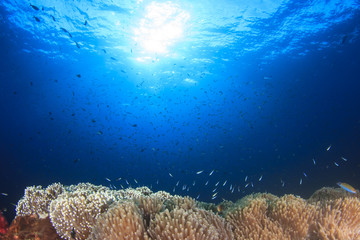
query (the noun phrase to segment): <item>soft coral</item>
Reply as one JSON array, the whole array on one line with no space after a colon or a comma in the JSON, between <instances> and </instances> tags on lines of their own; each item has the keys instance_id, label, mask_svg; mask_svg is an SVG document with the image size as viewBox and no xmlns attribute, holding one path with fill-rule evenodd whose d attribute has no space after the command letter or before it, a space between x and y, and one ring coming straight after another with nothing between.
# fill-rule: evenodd
<instances>
[{"instance_id":1,"label":"soft coral","mask_svg":"<svg viewBox=\"0 0 360 240\"><path fill-rule=\"evenodd\" d=\"M1 215L1 211L0 214L0 234L5 234L7 232L8 228L8 223L5 218Z\"/></svg>"}]
</instances>

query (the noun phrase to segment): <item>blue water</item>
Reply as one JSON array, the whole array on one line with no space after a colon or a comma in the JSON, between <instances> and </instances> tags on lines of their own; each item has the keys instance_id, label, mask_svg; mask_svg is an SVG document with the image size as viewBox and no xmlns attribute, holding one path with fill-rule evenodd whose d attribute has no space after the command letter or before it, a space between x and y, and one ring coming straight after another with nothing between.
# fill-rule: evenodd
<instances>
[{"instance_id":1,"label":"blue water","mask_svg":"<svg viewBox=\"0 0 360 240\"><path fill-rule=\"evenodd\" d=\"M10 217L14 215L14 204L22 197L25 186L44 185L59 182L67 185L88 182L117 188L143 186L151 187L153 191L164 190L173 194L188 195L202 201L217 203L225 199L234 201L252 192L268 192L280 195L288 193L309 197L315 190L325 186L337 187L336 183L342 180L360 189L360 37L360 6L358 1L329 0L325 1L222 1L215 0L180 1L54 1L44 0L24 1L2 0L0 4L0 101L0 157L0 193L0 207L4 214ZM214 192L218 192L217 197L212 199Z\"/></svg>"}]
</instances>

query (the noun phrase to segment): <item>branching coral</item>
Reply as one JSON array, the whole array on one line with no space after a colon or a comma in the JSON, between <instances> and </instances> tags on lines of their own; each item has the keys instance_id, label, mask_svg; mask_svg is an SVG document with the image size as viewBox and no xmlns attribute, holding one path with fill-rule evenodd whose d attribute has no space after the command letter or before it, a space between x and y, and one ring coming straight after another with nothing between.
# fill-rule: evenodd
<instances>
[{"instance_id":1,"label":"branching coral","mask_svg":"<svg viewBox=\"0 0 360 240\"><path fill-rule=\"evenodd\" d=\"M132 240L145 240L149 239L149 238L144 225L143 219L136 205L132 202L123 202L114 204L106 213L100 215L97 220L94 228L89 240L123 240L127 239Z\"/></svg>"}]
</instances>

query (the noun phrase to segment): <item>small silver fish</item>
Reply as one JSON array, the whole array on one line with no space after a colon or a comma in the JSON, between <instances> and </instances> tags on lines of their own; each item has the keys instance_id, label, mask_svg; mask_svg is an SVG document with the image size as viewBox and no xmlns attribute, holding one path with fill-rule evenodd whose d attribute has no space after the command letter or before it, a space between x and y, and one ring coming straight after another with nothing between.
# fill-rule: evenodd
<instances>
[{"instance_id":1,"label":"small silver fish","mask_svg":"<svg viewBox=\"0 0 360 240\"><path fill-rule=\"evenodd\" d=\"M248 176L246 176L244 181L246 182L248 178Z\"/></svg>"},{"instance_id":2,"label":"small silver fish","mask_svg":"<svg viewBox=\"0 0 360 240\"><path fill-rule=\"evenodd\" d=\"M201 171L196 172L197 175L202 173L204 170L199 170Z\"/></svg>"},{"instance_id":3,"label":"small silver fish","mask_svg":"<svg viewBox=\"0 0 360 240\"><path fill-rule=\"evenodd\" d=\"M313 160L313 164L316 165L316 162L314 158L311 160Z\"/></svg>"},{"instance_id":4,"label":"small silver fish","mask_svg":"<svg viewBox=\"0 0 360 240\"><path fill-rule=\"evenodd\" d=\"M328 145L330 146L325 150L329 151L330 150L332 145Z\"/></svg>"},{"instance_id":5,"label":"small silver fish","mask_svg":"<svg viewBox=\"0 0 360 240\"><path fill-rule=\"evenodd\" d=\"M177 181L176 186L180 185L179 184L179 181Z\"/></svg>"},{"instance_id":6,"label":"small silver fish","mask_svg":"<svg viewBox=\"0 0 360 240\"><path fill-rule=\"evenodd\" d=\"M110 182L112 181L108 178L104 178L108 181Z\"/></svg>"},{"instance_id":7,"label":"small silver fish","mask_svg":"<svg viewBox=\"0 0 360 240\"><path fill-rule=\"evenodd\" d=\"M214 170L212 170L209 175L210 177L214 172Z\"/></svg>"},{"instance_id":8,"label":"small silver fish","mask_svg":"<svg viewBox=\"0 0 360 240\"><path fill-rule=\"evenodd\" d=\"M347 159L343 157L340 158L344 161L347 161Z\"/></svg>"},{"instance_id":9,"label":"small silver fish","mask_svg":"<svg viewBox=\"0 0 360 240\"><path fill-rule=\"evenodd\" d=\"M223 186L225 186L227 182L227 180L225 180L225 183L224 181Z\"/></svg>"},{"instance_id":10,"label":"small silver fish","mask_svg":"<svg viewBox=\"0 0 360 240\"><path fill-rule=\"evenodd\" d=\"M137 185L138 183L136 179L135 178L134 181Z\"/></svg>"},{"instance_id":11,"label":"small silver fish","mask_svg":"<svg viewBox=\"0 0 360 240\"><path fill-rule=\"evenodd\" d=\"M219 182L218 182L214 185L217 186L218 186Z\"/></svg>"},{"instance_id":12,"label":"small silver fish","mask_svg":"<svg viewBox=\"0 0 360 240\"><path fill-rule=\"evenodd\" d=\"M5 196L9 196L8 195L7 193L1 193L1 195Z\"/></svg>"},{"instance_id":13,"label":"small silver fish","mask_svg":"<svg viewBox=\"0 0 360 240\"><path fill-rule=\"evenodd\" d=\"M301 177L299 185L300 184L301 186L302 183L302 179Z\"/></svg>"},{"instance_id":14,"label":"small silver fish","mask_svg":"<svg viewBox=\"0 0 360 240\"><path fill-rule=\"evenodd\" d=\"M340 165L334 161L334 165L338 167Z\"/></svg>"},{"instance_id":15,"label":"small silver fish","mask_svg":"<svg viewBox=\"0 0 360 240\"><path fill-rule=\"evenodd\" d=\"M205 186L208 185L208 181L209 182L208 180L205 184Z\"/></svg>"},{"instance_id":16,"label":"small silver fish","mask_svg":"<svg viewBox=\"0 0 360 240\"><path fill-rule=\"evenodd\" d=\"M174 177L173 176L170 172L169 175L170 177Z\"/></svg>"},{"instance_id":17,"label":"small silver fish","mask_svg":"<svg viewBox=\"0 0 360 240\"><path fill-rule=\"evenodd\" d=\"M258 181L260 182L262 180L263 176L264 175L261 175Z\"/></svg>"},{"instance_id":18,"label":"small silver fish","mask_svg":"<svg viewBox=\"0 0 360 240\"><path fill-rule=\"evenodd\" d=\"M245 186L246 189L248 187L250 183L247 183Z\"/></svg>"},{"instance_id":19,"label":"small silver fish","mask_svg":"<svg viewBox=\"0 0 360 240\"><path fill-rule=\"evenodd\" d=\"M199 199L200 195L200 194L195 198L198 199Z\"/></svg>"},{"instance_id":20,"label":"small silver fish","mask_svg":"<svg viewBox=\"0 0 360 240\"><path fill-rule=\"evenodd\" d=\"M307 176L307 175L304 171L303 174L306 178Z\"/></svg>"},{"instance_id":21,"label":"small silver fish","mask_svg":"<svg viewBox=\"0 0 360 240\"><path fill-rule=\"evenodd\" d=\"M214 192L218 189L216 187L212 192Z\"/></svg>"}]
</instances>

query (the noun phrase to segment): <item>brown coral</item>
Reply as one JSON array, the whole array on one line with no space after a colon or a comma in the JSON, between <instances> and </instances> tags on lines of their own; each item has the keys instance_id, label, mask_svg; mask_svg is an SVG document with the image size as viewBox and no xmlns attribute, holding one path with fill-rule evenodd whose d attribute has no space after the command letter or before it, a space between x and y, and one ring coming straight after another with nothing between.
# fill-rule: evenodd
<instances>
[{"instance_id":1,"label":"brown coral","mask_svg":"<svg viewBox=\"0 0 360 240\"><path fill-rule=\"evenodd\" d=\"M97 220L94 228L89 240L126 240L124 239L133 240L145 240L149 239L143 221L143 219L138 209L134 203L135 202L125 202L117 203L113 206L105 213L100 215Z\"/></svg>"}]
</instances>

